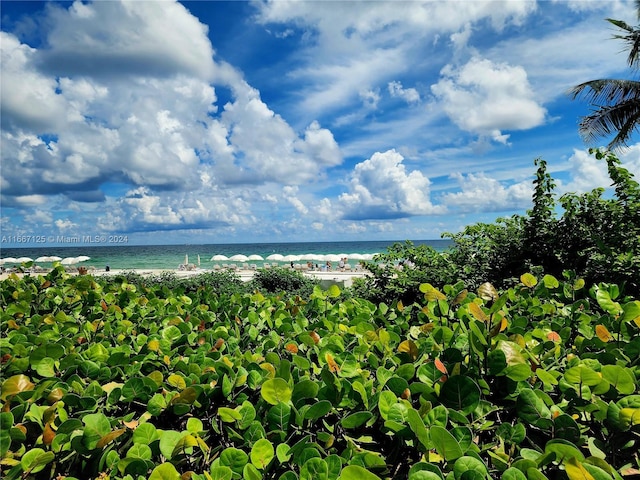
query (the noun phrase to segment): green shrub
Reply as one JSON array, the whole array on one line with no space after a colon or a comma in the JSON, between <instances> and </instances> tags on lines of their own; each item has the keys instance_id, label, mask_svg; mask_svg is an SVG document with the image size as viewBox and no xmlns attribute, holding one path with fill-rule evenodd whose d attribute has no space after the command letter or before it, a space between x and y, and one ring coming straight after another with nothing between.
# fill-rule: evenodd
<instances>
[{"instance_id":1,"label":"green shrub","mask_svg":"<svg viewBox=\"0 0 640 480\"><path fill-rule=\"evenodd\" d=\"M253 278L249 283L249 289L256 290L266 293L284 293L306 297L310 296L315 286L320 284L319 280L307 277L299 272L285 268L258 269Z\"/></svg>"}]
</instances>

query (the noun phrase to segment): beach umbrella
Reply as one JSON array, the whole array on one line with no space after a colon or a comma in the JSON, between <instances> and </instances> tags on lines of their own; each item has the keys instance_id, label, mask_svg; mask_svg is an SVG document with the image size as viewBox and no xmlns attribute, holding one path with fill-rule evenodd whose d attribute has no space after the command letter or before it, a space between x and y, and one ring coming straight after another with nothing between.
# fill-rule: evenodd
<instances>
[{"instance_id":1,"label":"beach umbrella","mask_svg":"<svg viewBox=\"0 0 640 480\"><path fill-rule=\"evenodd\" d=\"M17 259L13 257L8 257L0 259L0 265L3 265L7 263L19 263Z\"/></svg>"},{"instance_id":2,"label":"beach umbrella","mask_svg":"<svg viewBox=\"0 0 640 480\"><path fill-rule=\"evenodd\" d=\"M248 257L248 260L253 261L261 261L265 259L261 256L256 254L253 254Z\"/></svg>"},{"instance_id":3,"label":"beach umbrella","mask_svg":"<svg viewBox=\"0 0 640 480\"><path fill-rule=\"evenodd\" d=\"M219 254L217 254L213 256L210 261L226 261L230 259L227 256Z\"/></svg>"},{"instance_id":4,"label":"beach umbrella","mask_svg":"<svg viewBox=\"0 0 640 480\"><path fill-rule=\"evenodd\" d=\"M238 262L246 262L248 259L249 258L245 255L241 254L237 254L232 256L228 259L231 261Z\"/></svg>"},{"instance_id":5,"label":"beach umbrella","mask_svg":"<svg viewBox=\"0 0 640 480\"><path fill-rule=\"evenodd\" d=\"M353 260L363 260L365 259L363 254L355 253L351 253L353 254L346 255L348 259Z\"/></svg>"},{"instance_id":6,"label":"beach umbrella","mask_svg":"<svg viewBox=\"0 0 640 480\"><path fill-rule=\"evenodd\" d=\"M280 254L272 254L267 257L267 260L274 261L284 261L284 256Z\"/></svg>"},{"instance_id":7,"label":"beach umbrella","mask_svg":"<svg viewBox=\"0 0 640 480\"><path fill-rule=\"evenodd\" d=\"M16 259L17 264L18 263L22 263L33 262L33 259L25 256L26 257L20 257Z\"/></svg>"},{"instance_id":8,"label":"beach umbrella","mask_svg":"<svg viewBox=\"0 0 640 480\"><path fill-rule=\"evenodd\" d=\"M337 254L329 254L325 256L326 261L336 262L340 261L341 258L345 258Z\"/></svg>"},{"instance_id":9,"label":"beach umbrella","mask_svg":"<svg viewBox=\"0 0 640 480\"><path fill-rule=\"evenodd\" d=\"M301 257L298 255L294 255L290 254L285 256L284 255L283 261L288 262L295 262L300 261Z\"/></svg>"},{"instance_id":10,"label":"beach umbrella","mask_svg":"<svg viewBox=\"0 0 640 480\"><path fill-rule=\"evenodd\" d=\"M75 258L77 262L82 262L90 260L90 257L82 255Z\"/></svg>"},{"instance_id":11,"label":"beach umbrella","mask_svg":"<svg viewBox=\"0 0 640 480\"><path fill-rule=\"evenodd\" d=\"M43 263L54 262L62 260L61 257L55 256L41 256L37 258L36 257L35 262L39 263Z\"/></svg>"},{"instance_id":12,"label":"beach umbrella","mask_svg":"<svg viewBox=\"0 0 640 480\"><path fill-rule=\"evenodd\" d=\"M77 263L76 257L65 257L65 258L61 260L61 264L64 265L71 265Z\"/></svg>"}]
</instances>

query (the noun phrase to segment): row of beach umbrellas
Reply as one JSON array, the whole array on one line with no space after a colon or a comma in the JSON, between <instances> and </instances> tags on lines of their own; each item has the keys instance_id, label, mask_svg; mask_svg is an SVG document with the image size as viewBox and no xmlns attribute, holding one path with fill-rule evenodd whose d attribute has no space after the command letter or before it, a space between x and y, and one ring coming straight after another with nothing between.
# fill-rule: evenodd
<instances>
[{"instance_id":1,"label":"row of beach umbrellas","mask_svg":"<svg viewBox=\"0 0 640 480\"><path fill-rule=\"evenodd\" d=\"M372 260L375 254L360 254L356 253L348 254L343 253L339 254L314 254L310 253L299 255L290 255L272 254L266 257L266 259L259 255L245 255L239 254L228 257L220 254L215 255L209 260L214 262L227 261L236 262L259 261L267 260L277 262L319 261L326 261L337 262L344 258L352 260Z\"/></svg>"},{"instance_id":2,"label":"row of beach umbrellas","mask_svg":"<svg viewBox=\"0 0 640 480\"><path fill-rule=\"evenodd\" d=\"M62 258L57 256L41 256L35 259L28 257L6 257L0 259L0 265L11 264L21 264L30 262L39 263L48 263L59 262L63 265L70 265L90 260L90 257L82 255L82 256Z\"/></svg>"}]
</instances>

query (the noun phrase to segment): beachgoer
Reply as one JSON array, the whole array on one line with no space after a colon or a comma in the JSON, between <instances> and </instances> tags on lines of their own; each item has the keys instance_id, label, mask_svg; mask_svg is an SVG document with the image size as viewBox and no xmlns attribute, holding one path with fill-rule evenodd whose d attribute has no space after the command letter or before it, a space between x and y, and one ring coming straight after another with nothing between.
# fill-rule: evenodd
<instances>
[{"instance_id":1,"label":"beachgoer","mask_svg":"<svg viewBox=\"0 0 640 480\"><path fill-rule=\"evenodd\" d=\"M105 271L108 272L110 271L110 266L108 265L105 266Z\"/></svg>"},{"instance_id":2,"label":"beachgoer","mask_svg":"<svg viewBox=\"0 0 640 480\"><path fill-rule=\"evenodd\" d=\"M339 262L339 266L338 264L340 270L343 271L345 266L345 263L344 258L341 258Z\"/></svg>"},{"instance_id":3,"label":"beachgoer","mask_svg":"<svg viewBox=\"0 0 640 480\"><path fill-rule=\"evenodd\" d=\"M327 271L331 271L331 266L332 268L331 261L327 261L326 263L326 267Z\"/></svg>"}]
</instances>

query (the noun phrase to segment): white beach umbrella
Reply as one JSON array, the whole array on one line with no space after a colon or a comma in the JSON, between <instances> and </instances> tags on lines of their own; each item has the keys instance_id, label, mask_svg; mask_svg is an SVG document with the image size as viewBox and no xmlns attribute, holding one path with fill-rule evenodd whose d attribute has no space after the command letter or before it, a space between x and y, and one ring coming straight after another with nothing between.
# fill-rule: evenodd
<instances>
[{"instance_id":1,"label":"white beach umbrella","mask_svg":"<svg viewBox=\"0 0 640 480\"><path fill-rule=\"evenodd\" d=\"M3 265L7 263L19 263L16 258L12 257L8 257L0 259L0 265Z\"/></svg>"},{"instance_id":2,"label":"white beach umbrella","mask_svg":"<svg viewBox=\"0 0 640 480\"><path fill-rule=\"evenodd\" d=\"M77 263L77 261L76 257L66 257L61 260L61 264L64 265L71 265Z\"/></svg>"},{"instance_id":3,"label":"white beach umbrella","mask_svg":"<svg viewBox=\"0 0 640 480\"><path fill-rule=\"evenodd\" d=\"M265 259L261 256L256 254L253 254L248 257L248 260L253 261L261 261Z\"/></svg>"},{"instance_id":4,"label":"white beach umbrella","mask_svg":"<svg viewBox=\"0 0 640 480\"><path fill-rule=\"evenodd\" d=\"M318 254L309 253L307 254L301 255L301 259L313 261L324 261L324 255Z\"/></svg>"},{"instance_id":5,"label":"white beach umbrella","mask_svg":"<svg viewBox=\"0 0 640 480\"><path fill-rule=\"evenodd\" d=\"M288 262L295 262L300 261L301 257L298 255L297 255L290 254L283 257L283 261Z\"/></svg>"},{"instance_id":6,"label":"white beach umbrella","mask_svg":"<svg viewBox=\"0 0 640 480\"><path fill-rule=\"evenodd\" d=\"M82 262L90 260L90 257L83 255L76 257L76 262Z\"/></svg>"},{"instance_id":7,"label":"white beach umbrella","mask_svg":"<svg viewBox=\"0 0 640 480\"><path fill-rule=\"evenodd\" d=\"M221 254L216 254L209 260L212 261L226 261L230 259L226 256Z\"/></svg>"},{"instance_id":8,"label":"white beach umbrella","mask_svg":"<svg viewBox=\"0 0 640 480\"><path fill-rule=\"evenodd\" d=\"M249 258L245 255L241 254L237 254L232 256L228 259L231 261L238 262L246 262L248 259Z\"/></svg>"},{"instance_id":9,"label":"white beach umbrella","mask_svg":"<svg viewBox=\"0 0 640 480\"><path fill-rule=\"evenodd\" d=\"M363 254L355 253L353 253L345 256L351 260L363 260L365 259Z\"/></svg>"},{"instance_id":10,"label":"white beach umbrella","mask_svg":"<svg viewBox=\"0 0 640 480\"><path fill-rule=\"evenodd\" d=\"M26 257L20 257L15 260L19 263L22 263L33 262L33 259L25 256Z\"/></svg>"},{"instance_id":11,"label":"white beach umbrella","mask_svg":"<svg viewBox=\"0 0 640 480\"><path fill-rule=\"evenodd\" d=\"M327 261L336 262L340 261L341 258L345 258L337 254L329 254L325 256L325 258Z\"/></svg>"},{"instance_id":12,"label":"white beach umbrella","mask_svg":"<svg viewBox=\"0 0 640 480\"><path fill-rule=\"evenodd\" d=\"M54 262L62 260L61 257L55 256L41 256L37 258L36 257L35 262L40 263L45 263Z\"/></svg>"},{"instance_id":13,"label":"white beach umbrella","mask_svg":"<svg viewBox=\"0 0 640 480\"><path fill-rule=\"evenodd\" d=\"M274 261L284 261L284 256L280 254L272 254L267 257L267 260Z\"/></svg>"}]
</instances>

